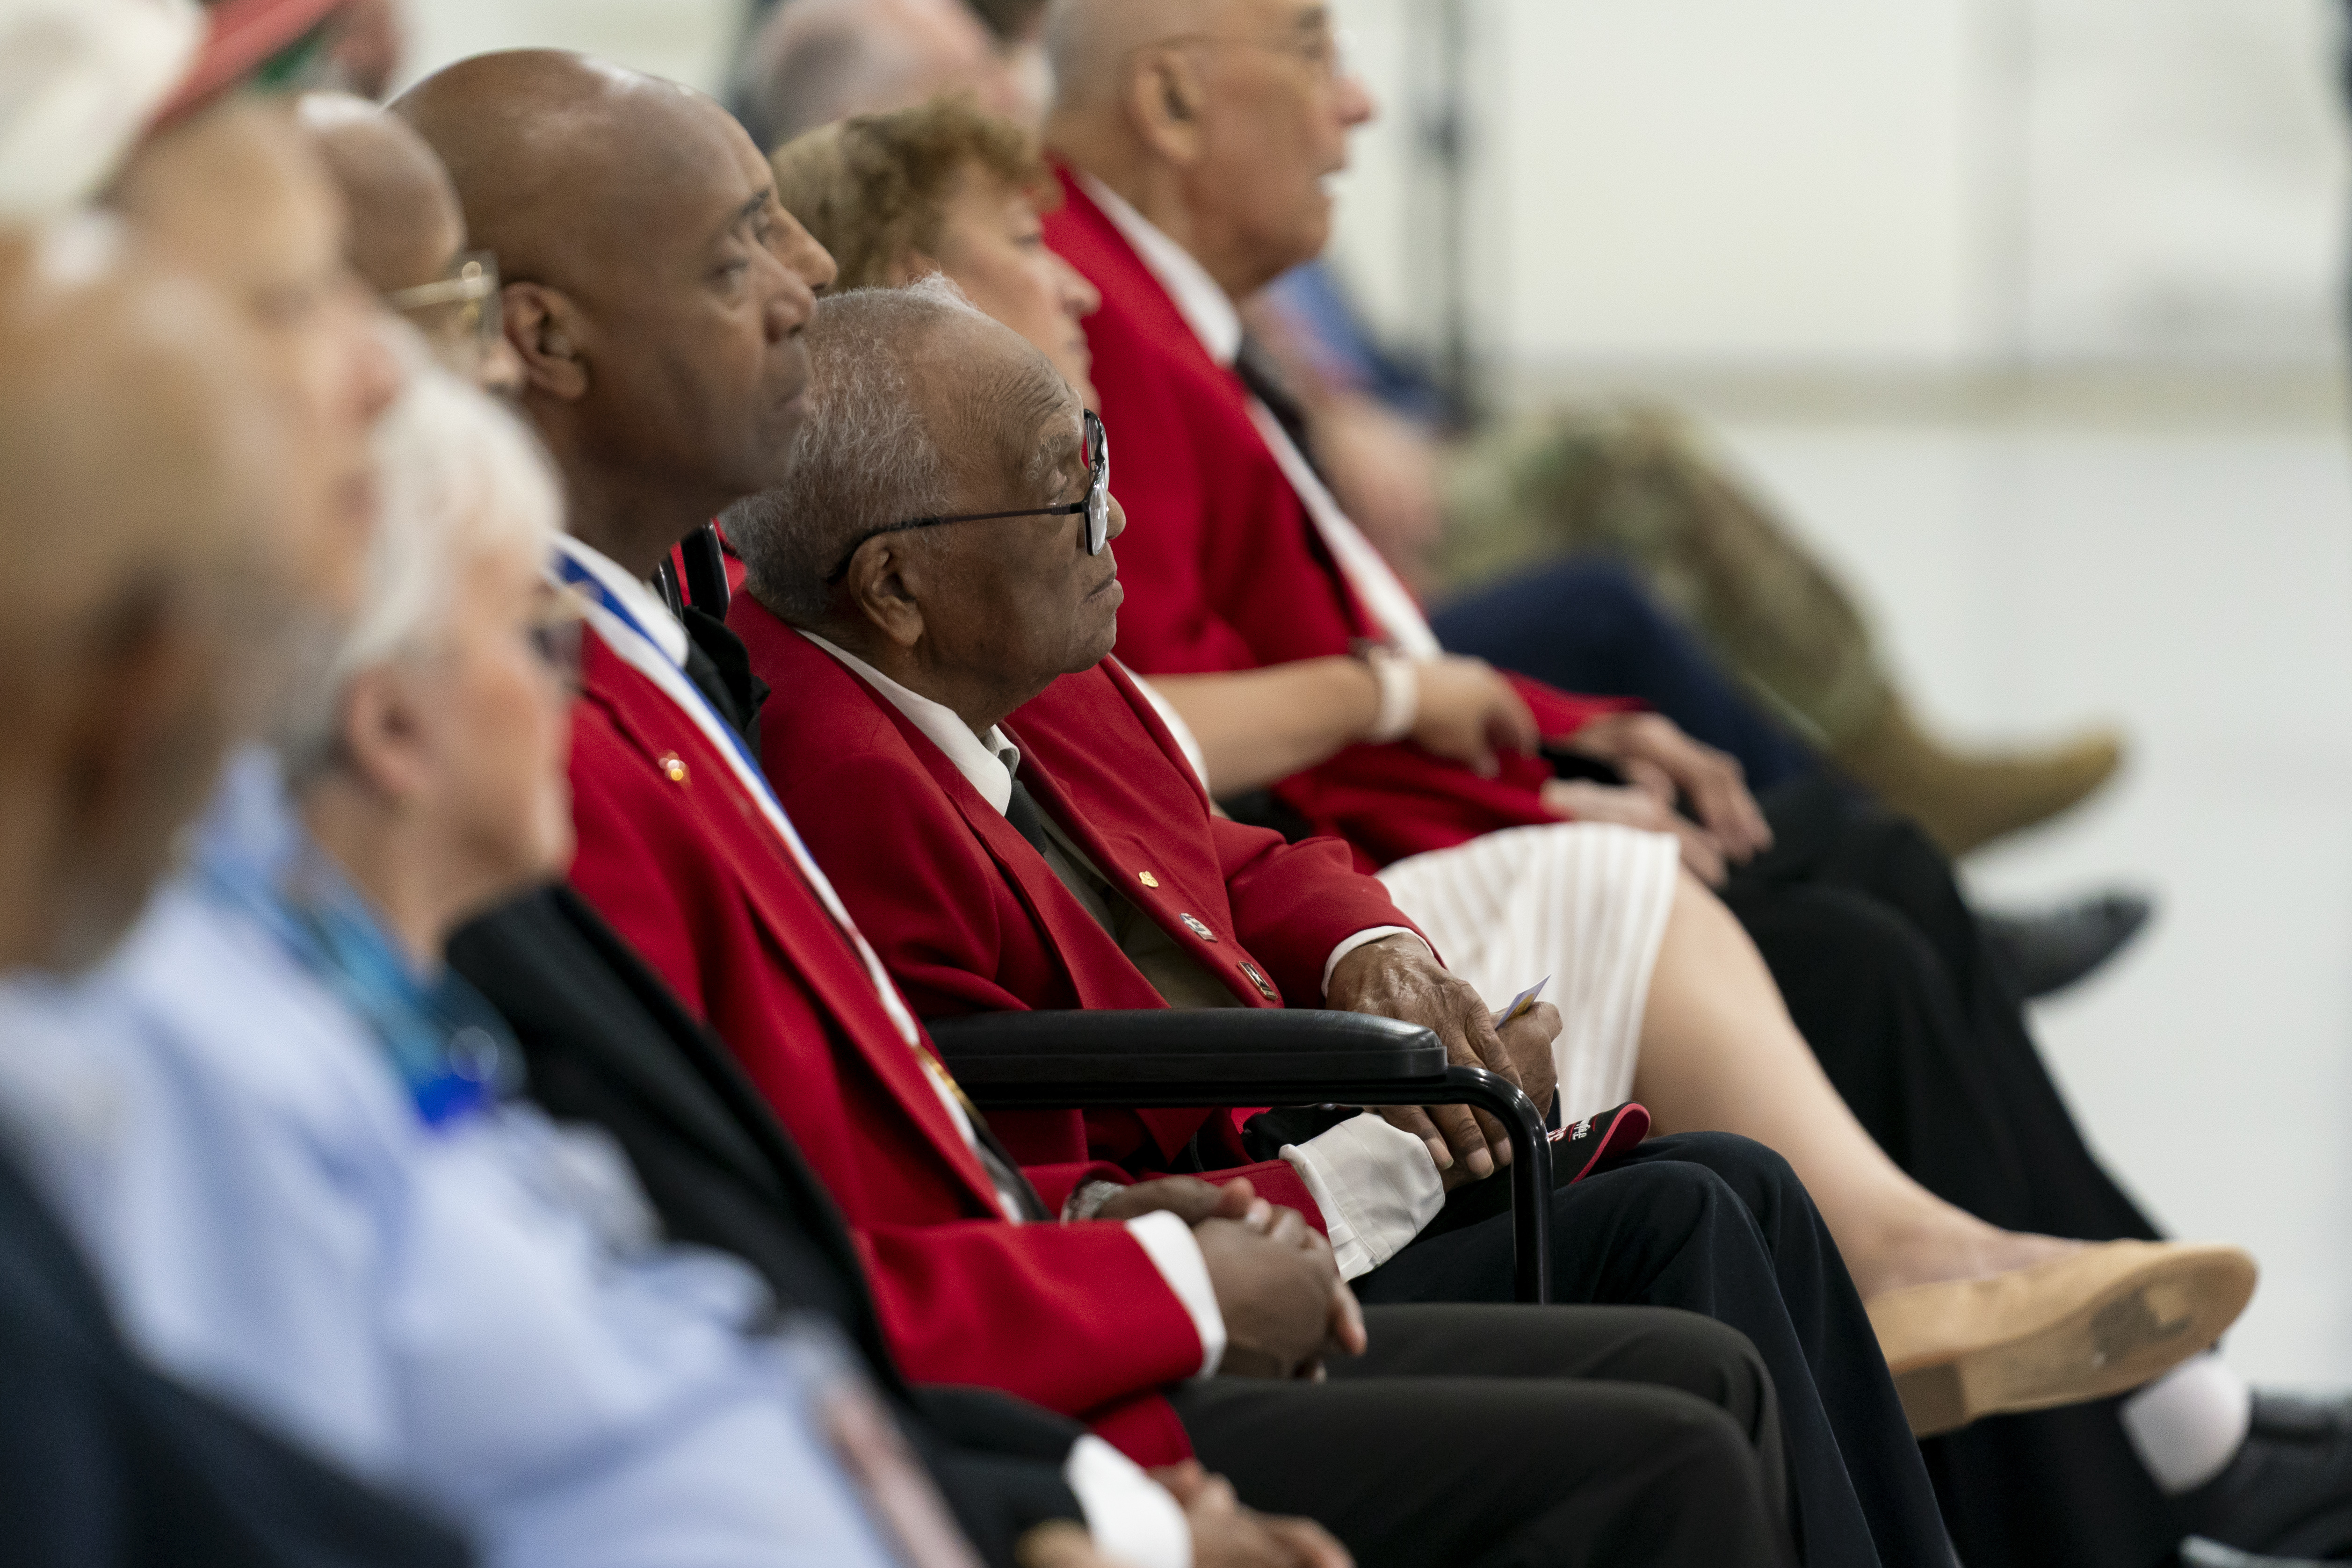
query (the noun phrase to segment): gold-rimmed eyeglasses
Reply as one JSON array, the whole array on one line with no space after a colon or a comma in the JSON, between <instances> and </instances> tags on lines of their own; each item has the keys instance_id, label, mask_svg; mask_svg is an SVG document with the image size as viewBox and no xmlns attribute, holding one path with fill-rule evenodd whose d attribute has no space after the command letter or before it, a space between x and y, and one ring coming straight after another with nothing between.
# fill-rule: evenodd
<instances>
[{"instance_id":1,"label":"gold-rimmed eyeglasses","mask_svg":"<svg viewBox=\"0 0 2352 1568\"><path fill-rule=\"evenodd\" d=\"M503 335L499 278L494 252L483 249L460 253L445 278L390 293L386 304L419 329L446 369L471 381Z\"/></svg>"}]
</instances>

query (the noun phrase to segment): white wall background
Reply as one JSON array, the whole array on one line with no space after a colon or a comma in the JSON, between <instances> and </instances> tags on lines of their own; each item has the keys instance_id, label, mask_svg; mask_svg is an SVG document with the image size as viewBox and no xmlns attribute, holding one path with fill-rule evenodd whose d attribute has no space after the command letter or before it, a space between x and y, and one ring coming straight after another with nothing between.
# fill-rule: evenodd
<instances>
[{"instance_id":1,"label":"white wall background","mask_svg":"<svg viewBox=\"0 0 2352 1568\"><path fill-rule=\"evenodd\" d=\"M2095 361L2317 363L2333 353L2346 139L2336 98L2336 0L1466 0L1472 42L1473 256L1486 349L1520 370L1601 365L1932 370ZM1435 0L1335 0L1388 115L1360 136L1336 255L1387 328L1410 339L1433 333L1431 210L1414 152ZM576 46L706 87L721 80L740 0L411 0L413 74L478 49L529 42Z\"/></svg>"},{"instance_id":2,"label":"white wall background","mask_svg":"<svg viewBox=\"0 0 2352 1568\"><path fill-rule=\"evenodd\" d=\"M711 91L723 81L743 5L740 0L404 0L410 41L404 84L457 58L491 49L537 46L575 48Z\"/></svg>"},{"instance_id":3,"label":"white wall background","mask_svg":"<svg viewBox=\"0 0 2352 1568\"><path fill-rule=\"evenodd\" d=\"M1610 363L1885 368L2200 360L2313 364L2331 356L2346 159L2336 89L2338 14L2331 0L1470 0L1477 263L1489 352L1523 367ZM1414 258L1428 207L1414 207L1412 123L1428 90L1411 68L1428 59L1427 0L1339 0L1391 120L1364 137L1337 255L1392 329L1426 330L1429 269Z\"/></svg>"}]
</instances>

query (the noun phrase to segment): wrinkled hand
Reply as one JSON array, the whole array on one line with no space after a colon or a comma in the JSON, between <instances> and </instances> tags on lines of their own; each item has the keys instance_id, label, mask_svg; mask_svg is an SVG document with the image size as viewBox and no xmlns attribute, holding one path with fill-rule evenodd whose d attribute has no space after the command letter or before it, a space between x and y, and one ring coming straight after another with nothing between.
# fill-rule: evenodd
<instances>
[{"instance_id":1,"label":"wrinkled hand","mask_svg":"<svg viewBox=\"0 0 2352 1568\"><path fill-rule=\"evenodd\" d=\"M1254 1209L1271 1210L1272 1205L1255 1197L1253 1185L1245 1178L1235 1178L1220 1184L1192 1176L1172 1176L1143 1181L1126 1186L1104 1200L1094 1218L1108 1220L1125 1220L1160 1211L1174 1213L1190 1228L1211 1218L1243 1219L1250 1218Z\"/></svg>"},{"instance_id":2,"label":"wrinkled hand","mask_svg":"<svg viewBox=\"0 0 2352 1568\"><path fill-rule=\"evenodd\" d=\"M1483 1067L1526 1089L1517 1063L1494 1028L1490 1009L1475 989L1440 965L1418 938L1398 936L1370 943L1349 954L1334 970L1324 998L1327 1008L1379 1015L1428 1027L1444 1041L1451 1064ZM1423 1139L1440 1173L1451 1174L1459 1161L1463 1174L1453 1181L1483 1179L1511 1159L1507 1136L1498 1123L1463 1105L1381 1108L1379 1113L1393 1124Z\"/></svg>"},{"instance_id":3,"label":"wrinkled hand","mask_svg":"<svg viewBox=\"0 0 2352 1568\"><path fill-rule=\"evenodd\" d=\"M1507 681L1482 660L1453 655L1414 664L1420 695L1416 718L1409 737L1431 753L1465 765L1481 778L1494 778L1499 768L1496 753L1504 748L1532 755L1541 739L1533 713Z\"/></svg>"},{"instance_id":4,"label":"wrinkled hand","mask_svg":"<svg viewBox=\"0 0 2352 1568\"><path fill-rule=\"evenodd\" d=\"M1700 881L1712 887L1721 887L1729 873L1725 855L1713 834L1686 818L1649 790L1630 786L1614 786L1581 779L1553 779L1543 784L1539 796L1546 809L1565 819L1578 821L1608 822L1675 836L1679 841L1683 864Z\"/></svg>"},{"instance_id":5,"label":"wrinkled hand","mask_svg":"<svg viewBox=\"0 0 2352 1568\"><path fill-rule=\"evenodd\" d=\"M1579 730L1570 743L1575 749L1610 761L1635 785L1659 796L1671 807L1679 797L1710 834L1722 855L1731 863L1744 863L1772 843L1772 833L1745 781L1743 768L1735 757L1692 738L1666 717L1652 712L1602 715Z\"/></svg>"},{"instance_id":6,"label":"wrinkled hand","mask_svg":"<svg viewBox=\"0 0 2352 1568\"><path fill-rule=\"evenodd\" d=\"M1193 1176L1172 1176L1135 1183L1107 1198L1095 1217L1105 1220L1126 1220L1154 1212L1171 1212L1195 1229L1212 1219L1237 1222L1249 1231L1329 1260L1329 1242L1297 1212L1255 1196L1253 1183L1240 1176L1217 1184ZM1331 1268L1331 1297L1327 1324L1329 1347L1360 1354L1365 1340L1360 1306L1333 1264Z\"/></svg>"},{"instance_id":7,"label":"wrinkled hand","mask_svg":"<svg viewBox=\"0 0 2352 1568\"><path fill-rule=\"evenodd\" d=\"M1517 1070L1519 1084L1540 1113L1549 1114L1557 1086L1557 1068L1553 1047L1565 1025L1556 1008L1549 1002L1538 1002L1520 1017L1500 1027L1498 1034Z\"/></svg>"},{"instance_id":8,"label":"wrinkled hand","mask_svg":"<svg viewBox=\"0 0 2352 1568\"><path fill-rule=\"evenodd\" d=\"M1328 1244L1297 1211L1258 1201L1246 1219L1211 1218L1193 1228L1227 1331L1227 1344L1219 1370L1228 1375L1283 1378L1318 1375L1326 1352L1361 1354L1367 1342L1360 1307L1339 1275Z\"/></svg>"},{"instance_id":9,"label":"wrinkled hand","mask_svg":"<svg viewBox=\"0 0 2352 1568\"><path fill-rule=\"evenodd\" d=\"M1338 1542L1313 1521L1263 1514L1241 1505L1229 1481L1208 1473L1194 1460L1177 1465L1150 1470L1151 1477L1173 1494L1183 1508L1192 1535L1194 1568L1353 1568L1353 1559ZM1076 1562L1066 1564L1025 1564L1024 1568L1079 1568Z\"/></svg>"}]
</instances>

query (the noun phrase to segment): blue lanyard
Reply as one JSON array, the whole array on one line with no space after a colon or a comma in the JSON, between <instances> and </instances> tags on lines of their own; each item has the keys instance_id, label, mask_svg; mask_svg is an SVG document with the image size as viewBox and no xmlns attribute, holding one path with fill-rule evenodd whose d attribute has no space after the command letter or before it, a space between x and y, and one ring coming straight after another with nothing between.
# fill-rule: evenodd
<instances>
[{"instance_id":1,"label":"blue lanyard","mask_svg":"<svg viewBox=\"0 0 2352 1568\"><path fill-rule=\"evenodd\" d=\"M921 1031L891 980L797 831L748 742L669 656L617 593L559 541L554 570L565 584L583 591L606 613L677 677L703 715L726 738L740 764L740 776L765 807L770 825L800 876L857 956L887 1016L908 1046L921 1051ZM630 656L616 647L614 652L627 664Z\"/></svg>"},{"instance_id":2,"label":"blue lanyard","mask_svg":"<svg viewBox=\"0 0 2352 1568\"><path fill-rule=\"evenodd\" d=\"M564 582L593 598L600 606L651 647L660 652L660 644L625 603L589 568L559 548L555 568ZM761 765L738 729L721 715L689 677L685 683L745 764L749 777L781 811L781 802L775 799Z\"/></svg>"},{"instance_id":3,"label":"blue lanyard","mask_svg":"<svg viewBox=\"0 0 2352 1568\"><path fill-rule=\"evenodd\" d=\"M451 972L431 987L418 981L359 894L314 845L305 843L280 885L259 864L237 855L207 854L199 861L199 873L216 895L257 919L306 970L334 992L373 1032L427 1127L445 1128L488 1109L520 1086L520 1055L504 1021L480 995Z\"/></svg>"}]
</instances>

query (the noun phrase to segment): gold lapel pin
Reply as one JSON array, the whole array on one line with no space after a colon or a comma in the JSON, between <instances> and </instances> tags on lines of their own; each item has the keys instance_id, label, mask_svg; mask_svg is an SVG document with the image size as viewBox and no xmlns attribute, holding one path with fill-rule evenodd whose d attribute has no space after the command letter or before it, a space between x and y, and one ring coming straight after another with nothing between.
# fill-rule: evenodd
<instances>
[{"instance_id":1,"label":"gold lapel pin","mask_svg":"<svg viewBox=\"0 0 2352 1568\"><path fill-rule=\"evenodd\" d=\"M1160 886L1158 879L1149 871L1140 871L1138 874L1140 882L1144 886L1156 889Z\"/></svg>"},{"instance_id":2,"label":"gold lapel pin","mask_svg":"<svg viewBox=\"0 0 2352 1568\"><path fill-rule=\"evenodd\" d=\"M657 765L667 779L674 783L684 783L688 776L688 765L675 751L663 753L657 759Z\"/></svg>"}]
</instances>

